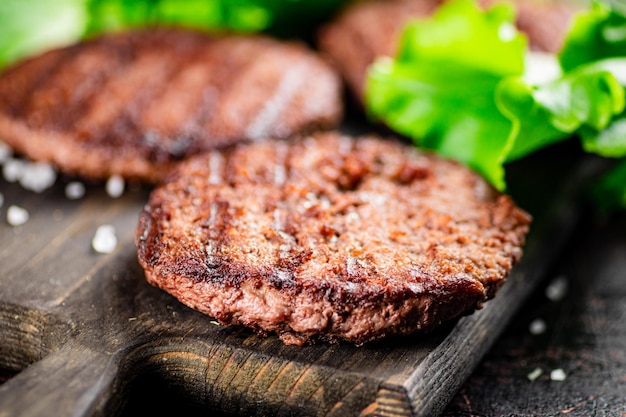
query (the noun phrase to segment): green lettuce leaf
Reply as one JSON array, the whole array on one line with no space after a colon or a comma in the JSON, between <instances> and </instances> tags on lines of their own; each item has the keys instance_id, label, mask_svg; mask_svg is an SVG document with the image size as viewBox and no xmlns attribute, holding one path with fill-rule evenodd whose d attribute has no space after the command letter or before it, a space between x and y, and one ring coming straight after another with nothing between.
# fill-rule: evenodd
<instances>
[{"instance_id":1,"label":"green lettuce leaf","mask_svg":"<svg viewBox=\"0 0 626 417\"><path fill-rule=\"evenodd\" d=\"M559 55L562 67L571 70L583 65L611 72L618 79L622 86L626 87L626 5L621 2L602 3L596 2L590 10L579 15L574 21L563 48ZM621 113L608 127L601 129L582 128L580 134L585 151L598 154L606 157L617 158L626 157L626 113Z\"/></svg>"},{"instance_id":2,"label":"green lettuce leaf","mask_svg":"<svg viewBox=\"0 0 626 417\"><path fill-rule=\"evenodd\" d=\"M616 145L603 136L594 136L601 132L608 132L619 114L624 114L625 94L622 81L612 73L618 63L583 63L568 71L562 71L555 56L549 57L549 66L527 51L525 39L512 28L513 15L508 7L495 7L484 12L470 0L457 0L445 4L433 17L410 23L404 31L396 57L378 59L370 69L366 86L366 107L370 114L401 134L411 137L418 146L431 149L444 156L461 161L480 173L499 190L505 190L505 163L521 158L539 149L578 134L604 148ZM616 134L622 125L616 124L614 130Z\"/></svg>"},{"instance_id":3,"label":"green lettuce leaf","mask_svg":"<svg viewBox=\"0 0 626 417\"><path fill-rule=\"evenodd\" d=\"M539 85L531 85L520 78L503 80L496 94L500 110L512 120L515 125L513 144L507 158L507 162L521 158L541 148L567 138L580 131L593 132L603 131L611 124L614 117L623 111L626 103L624 89L617 78L609 71L598 65L584 65L549 82Z\"/></svg>"},{"instance_id":4,"label":"green lettuce leaf","mask_svg":"<svg viewBox=\"0 0 626 417\"><path fill-rule=\"evenodd\" d=\"M314 27L337 10L347 0L153 0L0 0L0 69L20 59L54 47L63 46L77 41L83 37L120 29L159 25L181 26L198 29L249 32L267 31L275 35L290 37L310 37Z\"/></svg>"},{"instance_id":5,"label":"green lettuce leaf","mask_svg":"<svg viewBox=\"0 0 626 417\"><path fill-rule=\"evenodd\" d=\"M611 122L606 128L599 130L586 128L581 130L580 134L584 150L590 153L595 153L602 156L612 158L619 158L626 157L626 112L622 112L616 117ZM588 65L590 67L607 71L614 75L621 85L626 89L626 57L622 58L613 58L601 60Z\"/></svg>"},{"instance_id":6,"label":"green lettuce leaf","mask_svg":"<svg viewBox=\"0 0 626 417\"><path fill-rule=\"evenodd\" d=\"M23 58L57 46L67 45L79 39L84 30L86 22L83 0L0 0L0 69L11 63Z\"/></svg>"},{"instance_id":7,"label":"green lettuce leaf","mask_svg":"<svg viewBox=\"0 0 626 417\"><path fill-rule=\"evenodd\" d=\"M559 55L561 66L567 71L572 70L578 66L613 57L626 56L626 5L615 1L612 7L609 3L596 2L591 9L578 15L574 20L564 45Z\"/></svg>"},{"instance_id":8,"label":"green lettuce leaf","mask_svg":"<svg viewBox=\"0 0 626 417\"><path fill-rule=\"evenodd\" d=\"M467 164L480 173L499 189L505 189L503 164L510 146L511 121L498 110L495 93L501 78L523 74L526 40L513 29L513 10L506 5L500 5L484 12L471 0L459 0L443 5L431 19L410 23L403 34L396 60L380 59L370 69L365 93L366 106L371 115L382 120L393 129L414 139L416 144Z\"/></svg>"},{"instance_id":9,"label":"green lettuce leaf","mask_svg":"<svg viewBox=\"0 0 626 417\"><path fill-rule=\"evenodd\" d=\"M89 13L88 33L91 34L131 27L139 27L153 25L171 25L213 30L232 30L240 32L255 32L264 31L283 36L307 36L313 27L339 8L344 1L330 0L156 0L86 0Z\"/></svg>"}]
</instances>

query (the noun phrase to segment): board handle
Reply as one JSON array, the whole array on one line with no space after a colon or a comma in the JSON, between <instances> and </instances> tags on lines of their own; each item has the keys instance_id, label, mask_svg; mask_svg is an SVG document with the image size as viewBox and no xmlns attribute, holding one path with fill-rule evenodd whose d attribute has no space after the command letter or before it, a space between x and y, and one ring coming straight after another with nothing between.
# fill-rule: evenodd
<instances>
[{"instance_id":1,"label":"board handle","mask_svg":"<svg viewBox=\"0 0 626 417\"><path fill-rule=\"evenodd\" d=\"M86 347L70 343L28 367L0 387L0 417L47 417L52 415L62 417L92 417L104 415L114 415L122 405L115 398L116 378L119 366L114 355L94 351Z\"/></svg>"}]
</instances>

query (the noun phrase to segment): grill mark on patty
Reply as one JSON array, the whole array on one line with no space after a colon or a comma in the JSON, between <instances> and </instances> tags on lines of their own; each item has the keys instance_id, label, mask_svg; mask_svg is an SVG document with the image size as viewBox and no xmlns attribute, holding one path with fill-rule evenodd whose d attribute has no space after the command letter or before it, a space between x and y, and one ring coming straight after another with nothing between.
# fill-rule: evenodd
<instances>
[{"instance_id":1,"label":"grill mark on patty","mask_svg":"<svg viewBox=\"0 0 626 417\"><path fill-rule=\"evenodd\" d=\"M239 62L236 67L239 77L226 77L226 81L221 83L218 88L218 92L220 99L220 106L213 109L209 112L205 112L205 117L203 121L203 128L208 131L213 132L214 142L217 146L228 144L228 138L234 136L245 137L245 132L247 127L244 123L249 119L247 112L253 101L258 99L256 92L248 89L245 91L238 91L236 87L247 79L249 73L253 73L260 65L272 65L264 62L260 59L252 59ZM258 77L258 75L252 78L257 81L270 82L266 77ZM259 56L252 51L250 51L250 56ZM247 97L243 101L242 97Z\"/></svg>"},{"instance_id":2,"label":"grill mark on patty","mask_svg":"<svg viewBox=\"0 0 626 417\"><path fill-rule=\"evenodd\" d=\"M209 184L214 185L218 185L224 183L225 171L225 159L222 153L217 151L211 151L209 155L209 176L208 180Z\"/></svg>"},{"instance_id":3,"label":"grill mark on patty","mask_svg":"<svg viewBox=\"0 0 626 417\"><path fill-rule=\"evenodd\" d=\"M206 229L206 237L203 237L205 240L206 263L208 268L213 269L217 268L224 257L228 257L228 247L227 240L228 230L232 228L232 220L229 211L230 205L228 201L218 199L209 205L209 213L208 217L202 219L201 227Z\"/></svg>"},{"instance_id":4,"label":"grill mark on patty","mask_svg":"<svg viewBox=\"0 0 626 417\"><path fill-rule=\"evenodd\" d=\"M232 77L227 85L222 89L221 105L207 121L206 129L216 132L216 136L239 136L254 140L273 133L286 121L280 120L278 116L285 117L286 107L283 103L284 97L288 97L293 83L298 87L301 76L296 70L308 63L291 60L293 51L291 47L283 51L269 45L269 47L250 52L249 56L237 77ZM284 132L277 132L277 136L286 136ZM282 68L290 68L286 73ZM242 100L243 95L246 99Z\"/></svg>"},{"instance_id":5,"label":"grill mark on patty","mask_svg":"<svg viewBox=\"0 0 626 417\"><path fill-rule=\"evenodd\" d=\"M34 104L38 97L38 90L46 88L49 84L51 79L59 72L63 70L65 62L74 59L79 52L77 48L67 48L67 49L51 51L36 59L31 59L24 62L11 69L6 76L10 79L3 83L13 90L8 93L1 92L2 97L11 100L5 108L9 115L13 117L17 117L32 112L31 107L39 108ZM30 125L38 126L48 121L38 116L31 116L27 122ZM11 77L17 78L17 80L11 80ZM34 77L32 74L33 70L35 73Z\"/></svg>"},{"instance_id":6,"label":"grill mark on patty","mask_svg":"<svg viewBox=\"0 0 626 417\"><path fill-rule=\"evenodd\" d=\"M278 81L273 94L258 110L249 123L245 128L246 136L252 139L259 139L269 134L275 127L279 119L284 113L290 103L294 101L295 96L302 91L302 85L311 81L302 75L306 68L306 64L302 62L293 64L290 72L285 76L277 80Z\"/></svg>"},{"instance_id":7,"label":"grill mark on patty","mask_svg":"<svg viewBox=\"0 0 626 417\"><path fill-rule=\"evenodd\" d=\"M172 144L170 153L174 155L182 155L228 144L232 141L231 136L253 139L245 126L236 126L236 131L223 134L218 130L221 123L220 112L237 112L241 103L240 96L233 102L229 101L228 95L233 84L239 80L246 77L246 73L262 58L255 53L258 49L258 45L244 38L233 38L224 42L213 42L204 50L202 55L194 55L189 63L180 65L185 70L175 78L162 93L144 113L142 124L146 130L158 136L157 141L161 147L164 142ZM170 122L171 129L161 127L164 110L168 110L171 102L180 102L181 98L199 104L194 106L188 104L186 110L178 112L179 119ZM196 73L196 83L192 82L182 89L176 82L195 69L201 69L201 75ZM203 127L209 125L211 141L207 141L207 136ZM176 149L177 141L183 145Z\"/></svg>"},{"instance_id":8,"label":"grill mark on patty","mask_svg":"<svg viewBox=\"0 0 626 417\"><path fill-rule=\"evenodd\" d=\"M276 142L276 149L275 153L276 157L274 169L273 182L278 187L282 187L289 180L290 172L289 168L291 157L291 151L292 147L283 142Z\"/></svg>"},{"instance_id":9,"label":"grill mark on patty","mask_svg":"<svg viewBox=\"0 0 626 417\"><path fill-rule=\"evenodd\" d=\"M0 115L4 121L1 134L9 144L33 159L56 163L61 171L97 179L116 174L152 182L159 182L177 162L193 154L257 138L266 134L281 138L317 128L327 128L337 124L342 116L340 81L329 66L304 45L292 42L283 42L260 36L213 35L185 30L152 28L106 35L35 58L0 75ZM223 177L235 181L243 173L226 170ZM303 82L313 78L320 87L306 90ZM27 97L22 92L32 88L33 94ZM12 86L16 79L20 86Z\"/></svg>"},{"instance_id":10,"label":"grill mark on patty","mask_svg":"<svg viewBox=\"0 0 626 417\"><path fill-rule=\"evenodd\" d=\"M76 56L72 60L64 64L64 71L49 83L56 85L68 98L63 106L50 107L50 120L54 120L54 128L64 132L71 131L74 127L74 121L81 118L88 113L100 93L103 86L110 80L118 76L127 66L132 58L126 50L110 47L102 42L94 42L94 47L85 49L78 60Z\"/></svg>"},{"instance_id":11,"label":"grill mark on patty","mask_svg":"<svg viewBox=\"0 0 626 417\"><path fill-rule=\"evenodd\" d=\"M174 64L172 54L167 54L165 58L162 51L151 51L144 54L140 54L133 60L125 70L123 77L116 77L109 79L107 83L102 86L103 93L96 98L90 110L81 121L77 130L84 135L90 137L88 147L103 142L116 146L123 144L131 144L136 142L133 138L142 137L141 127L138 122L144 105L167 86L167 80L178 69L180 64Z\"/></svg>"},{"instance_id":12,"label":"grill mark on patty","mask_svg":"<svg viewBox=\"0 0 626 417\"><path fill-rule=\"evenodd\" d=\"M109 38L100 38L93 41L102 45L102 49L104 53L99 85L94 83L94 88L90 95L85 100L81 111L77 113L75 119L80 120L87 118L92 109L92 107L102 105L100 100L102 92L106 92L110 85L114 85L116 79L125 78L129 69L136 65L140 56L144 54L144 50L150 50L148 46L137 43L133 36L126 38L122 33ZM106 124L101 127L107 129Z\"/></svg>"},{"instance_id":13,"label":"grill mark on patty","mask_svg":"<svg viewBox=\"0 0 626 417\"><path fill-rule=\"evenodd\" d=\"M506 196L485 193L475 184L483 179L460 165L403 145L368 136L353 141L334 132L284 142L264 140L223 151L223 160L214 155L199 156L180 166L167 184L154 190L145 211L168 207L172 218L160 224L158 246L161 256L157 269L151 265L149 253L139 249L139 259L150 282L163 288L187 304L228 323L247 325L261 332L275 331L287 343L303 344L308 338L343 339L359 343L394 334L403 334L434 327L441 322L476 309L497 290L519 257L530 218ZM343 171L353 171L354 157L361 182L354 189L338 185ZM136 233L140 249L146 228L158 224L141 221ZM407 165L429 174L397 176ZM403 239L390 237L402 225ZM224 171L224 182L210 181ZM307 215L309 209L318 211L316 215Z\"/></svg>"},{"instance_id":14,"label":"grill mark on patty","mask_svg":"<svg viewBox=\"0 0 626 417\"><path fill-rule=\"evenodd\" d=\"M210 126L212 122L219 124L219 120L213 120L221 107L225 107L224 102L234 82L246 73L255 60L255 45L241 38L233 38L231 42L225 42L214 45L211 51L211 84L203 90L203 100L201 105L185 124L189 126L193 126L193 130L201 132L206 126ZM210 129L212 139L210 143L205 143L202 148L226 146L231 140L226 137L220 137L220 133ZM234 107L231 111L237 111ZM246 136L242 135L238 136L242 138Z\"/></svg>"}]
</instances>

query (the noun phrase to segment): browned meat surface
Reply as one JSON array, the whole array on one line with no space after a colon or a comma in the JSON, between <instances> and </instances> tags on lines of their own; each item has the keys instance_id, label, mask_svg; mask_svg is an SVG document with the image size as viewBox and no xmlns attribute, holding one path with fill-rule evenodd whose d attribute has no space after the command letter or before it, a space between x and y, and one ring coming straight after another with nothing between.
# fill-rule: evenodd
<instances>
[{"instance_id":1,"label":"browned meat surface","mask_svg":"<svg viewBox=\"0 0 626 417\"><path fill-rule=\"evenodd\" d=\"M330 67L304 46L296 43L284 43L264 37L220 36L173 29L150 29L105 36L69 47L53 51L18 64L0 76L0 137L18 151L38 160L51 161L67 172L101 179L114 174L151 181L160 181L176 162L200 151L267 136L286 137L299 132L335 126L340 120L342 112L340 81Z\"/></svg>"},{"instance_id":2,"label":"browned meat surface","mask_svg":"<svg viewBox=\"0 0 626 417\"><path fill-rule=\"evenodd\" d=\"M320 48L331 58L356 97L361 100L363 96L366 68L379 56L394 56L401 31L409 19L425 17L433 13L444 0L373 0L355 3L345 10L336 19L321 30L318 39ZM581 7L563 0L513 0L517 13L517 27L527 34L531 49L547 52L555 52L560 49L571 18ZM484 7L508 0L478 0Z\"/></svg>"},{"instance_id":3,"label":"browned meat surface","mask_svg":"<svg viewBox=\"0 0 626 417\"><path fill-rule=\"evenodd\" d=\"M152 195L141 216L135 236L139 259L149 282L168 291L185 304L216 318L222 323L248 326L263 334L276 332L285 343L299 345L319 339L332 341L347 340L358 344L392 335L431 329L443 322L480 307L483 302L493 296L519 258L531 218L506 196L497 193L480 177L463 166L397 142L372 136L352 138L331 132L293 141L263 141L239 146L226 152L217 151L185 161Z\"/></svg>"}]
</instances>

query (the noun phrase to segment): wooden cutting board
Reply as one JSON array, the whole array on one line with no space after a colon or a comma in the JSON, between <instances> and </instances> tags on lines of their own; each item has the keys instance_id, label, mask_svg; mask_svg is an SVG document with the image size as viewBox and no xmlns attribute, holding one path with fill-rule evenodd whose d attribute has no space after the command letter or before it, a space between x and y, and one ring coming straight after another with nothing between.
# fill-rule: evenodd
<instances>
[{"instance_id":1,"label":"wooden cutting board","mask_svg":"<svg viewBox=\"0 0 626 417\"><path fill-rule=\"evenodd\" d=\"M86 197L78 201L66 200L63 191L67 179L60 179L54 187L42 194L33 194L0 179L0 191L4 196L0 225L0 369L18 373L0 386L0 416L111 416L123 411L133 385L155 378L167 385L170 395L179 394L199 408L237 415L370 416L429 416L440 412L545 274L573 227L579 211L576 201L584 179L596 170L593 163L577 164L557 151L542 154L510 168L513 196L535 217L522 262L518 264L501 292L478 313L460 319L431 334L399 338L358 347L347 345L285 346L275 337L259 338L246 329L217 326L213 320L182 305L171 296L147 284L136 260L133 236L139 210L147 200L148 190L127 191L121 199L108 198L101 186L89 186ZM116 227L119 243L112 255L97 254L89 246L97 226L108 223ZM5 222L7 207L14 203L29 210L31 219L23 226L11 227Z\"/></svg>"}]
</instances>

